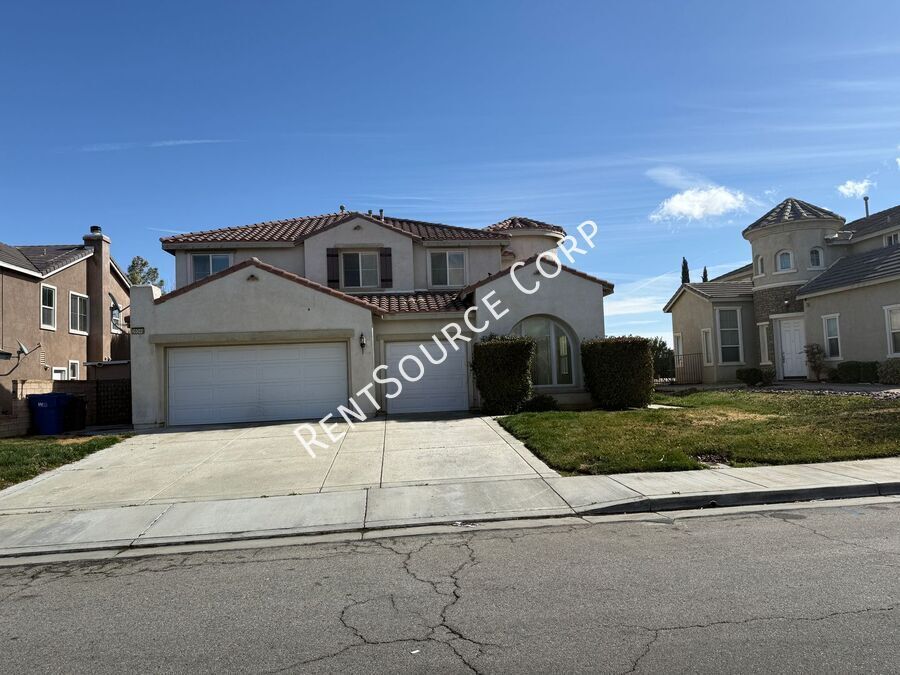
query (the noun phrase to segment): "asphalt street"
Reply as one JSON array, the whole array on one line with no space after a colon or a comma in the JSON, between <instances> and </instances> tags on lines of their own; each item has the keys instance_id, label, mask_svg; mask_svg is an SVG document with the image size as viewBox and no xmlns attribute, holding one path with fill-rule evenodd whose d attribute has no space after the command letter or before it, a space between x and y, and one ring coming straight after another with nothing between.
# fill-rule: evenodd
<instances>
[{"instance_id":1,"label":"asphalt street","mask_svg":"<svg viewBox=\"0 0 900 675\"><path fill-rule=\"evenodd\" d=\"M461 529L460 533L93 561L75 561L0 569L0 667L4 672L486 672L616 672L896 672L900 658L900 501L883 499L849 504L733 511L701 517L645 516L641 519L501 530Z\"/></svg>"}]
</instances>

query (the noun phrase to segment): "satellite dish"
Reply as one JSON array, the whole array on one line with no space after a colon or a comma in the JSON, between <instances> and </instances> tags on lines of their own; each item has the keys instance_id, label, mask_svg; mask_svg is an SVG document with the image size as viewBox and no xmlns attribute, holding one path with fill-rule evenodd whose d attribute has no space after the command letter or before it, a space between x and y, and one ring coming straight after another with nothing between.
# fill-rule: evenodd
<instances>
[{"instance_id":1,"label":"satellite dish","mask_svg":"<svg viewBox=\"0 0 900 675\"><path fill-rule=\"evenodd\" d=\"M29 351L21 341L17 341L18 345L18 351L17 353L23 356L28 355Z\"/></svg>"}]
</instances>

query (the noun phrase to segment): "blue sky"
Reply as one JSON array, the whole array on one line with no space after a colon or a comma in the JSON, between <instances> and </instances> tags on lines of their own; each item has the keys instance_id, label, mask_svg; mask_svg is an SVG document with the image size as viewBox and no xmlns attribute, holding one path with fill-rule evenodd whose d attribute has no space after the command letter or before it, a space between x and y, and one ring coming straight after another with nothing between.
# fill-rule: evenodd
<instances>
[{"instance_id":1,"label":"blue sky","mask_svg":"<svg viewBox=\"0 0 900 675\"><path fill-rule=\"evenodd\" d=\"M660 308L677 286L681 255L687 256L697 278L704 263L714 275L750 260L739 230L786 196L797 196L855 219L862 214L861 192L870 194L873 211L900 203L900 3L892 2L339 2L82 2L0 3L0 241L16 244L74 242L96 222L113 238L114 255L124 263L139 253L172 279L173 259L159 248L158 238L168 233L335 211L340 203L357 210L384 208L391 215L480 227L512 215L524 215L568 226L593 218L602 228L601 244L579 266L617 284L607 308L607 332L668 336L671 324Z\"/></svg>"}]
</instances>

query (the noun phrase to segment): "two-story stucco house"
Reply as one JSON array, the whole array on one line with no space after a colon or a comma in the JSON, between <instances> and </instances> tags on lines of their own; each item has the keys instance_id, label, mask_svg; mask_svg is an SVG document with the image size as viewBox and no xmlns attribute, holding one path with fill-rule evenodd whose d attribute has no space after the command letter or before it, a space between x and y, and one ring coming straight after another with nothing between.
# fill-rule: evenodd
<instances>
[{"instance_id":1,"label":"two-story stucco house","mask_svg":"<svg viewBox=\"0 0 900 675\"><path fill-rule=\"evenodd\" d=\"M129 305L129 280L110 255L110 239L95 225L79 244L13 246L0 243L0 410L8 410L13 381L127 378L129 353L126 319Z\"/></svg>"},{"instance_id":2,"label":"two-story stucco house","mask_svg":"<svg viewBox=\"0 0 900 675\"><path fill-rule=\"evenodd\" d=\"M843 360L876 361L900 357L900 205L848 223L840 215L800 200L788 198L744 229L742 235L751 244L752 263L705 283L683 284L663 309L672 314L675 353L683 365L696 359L698 380L709 383L734 381L737 368L747 366L774 366L778 380L810 377L803 347L808 344L820 344L826 352L826 361L831 367Z\"/></svg>"},{"instance_id":3,"label":"two-story stucco house","mask_svg":"<svg viewBox=\"0 0 900 675\"><path fill-rule=\"evenodd\" d=\"M560 227L524 218L511 218L480 230L349 211L184 234L161 239L163 248L175 256L176 288L165 296L151 286L132 288L133 420L136 426L174 425L320 418L354 397L363 409L397 413L466 410L479 404L469 369L472 345L481 335L471 328L490 324L483 334L530 334L538 341L534 380L538 389L555 395L562 405L578 406L589 400L583 388L579 349L581 339L604 335L603 301L613 285L565 266L552 280L537 274L535 255L554 249L566 233ZM423 342L438 356L441 344L449 355L439 366L429 363L420 380L405 383L399 396L386 395L390 385L373 381L373 371L382 365L381 379L397 376L404 357L418 353ZM461 338L452 342L442 330L452 321L461 327ZM539 291L525 295L516 284L531 287L541 280ZM512 276L510 272L516 261L528 262ZM490 312L483 300L502 303Z\"/></svg>"}]
</instances>

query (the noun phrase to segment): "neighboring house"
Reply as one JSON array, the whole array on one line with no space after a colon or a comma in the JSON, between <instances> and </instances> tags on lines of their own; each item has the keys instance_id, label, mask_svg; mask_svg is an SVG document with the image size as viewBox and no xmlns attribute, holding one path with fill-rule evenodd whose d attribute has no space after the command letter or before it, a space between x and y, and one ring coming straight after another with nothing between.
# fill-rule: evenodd
<instances>
[{"instance_id":1,"label":"neighboring house","mask_svg":"<svg viewBox=\"0 0 900 675\"><path fill-rule=\"evenodd\" d=\"M180 235L161 239L163 248L175 256L176 288L165 296L150 286L132 288L132 363L140 376L132 381L133 421L138 426L317 418L345 405L352 394L369 413L375 407L355 393L372 383L375 366L387 365L381 379L397 375L400 361L425 342L437 357L439 349L430 339L450 322L458 322L467 338L480 338L462 323L467 309L473 326L491 320L488 333L533 335L538 343L534 377L538 390L553 394L564 405L576 406L588 402L580 367L580 340L604 334L603 298L613 291L610 283L567 268L551 281L536 276L534 254L553 249L565 233L560 227L524 218L512 218L481 230L347 211ZM369 390L381 408L393 413L465 410L478 404L470 372L471 343L455 351L444 343L449 358L440 366L426 363L426 374L416 383L406 383L400 396L388 400L381 384ZM537 277L544 283L536 294L525 295L514 286L508 270L517 259L529 262L516 276L530 286ZM493 290L507 312L500 320L488 315L481 299Z\"/></svg>"},{"instance_id":2,"label":"neighboring house","mask_svg":"<svg viewBox=\"0 0 900 675\"><path fill-rule=\"evenodd\" d=\"M129 346L125 316L128 312L130 284L127 277L110 256L110 241L96 225L83 239L84 244L11 246L0 243L0 410L8 411L14 381L43 380L77 380L128 377Z\"/></svg>"},{"instance_id":3,"label":"neighboring house","mask_svg":"<svg viewBox=\"0 0 900 675\"><path fill-rule=\"evenodd\" d=\"M702 382L733 382L737 368L748 366L773 366L778 379L810 377L803 347L814 342L825 348L828 364L833 367L842 360L879 361L900 356L900 205L849 223L831 211L793 198L787 199L743 230L743 237L751 243L752 263L708 282L683 284L663 309L671 314L677 363L702 375Z\"/></svg>"}]
</instances>

